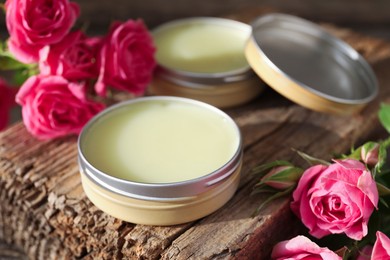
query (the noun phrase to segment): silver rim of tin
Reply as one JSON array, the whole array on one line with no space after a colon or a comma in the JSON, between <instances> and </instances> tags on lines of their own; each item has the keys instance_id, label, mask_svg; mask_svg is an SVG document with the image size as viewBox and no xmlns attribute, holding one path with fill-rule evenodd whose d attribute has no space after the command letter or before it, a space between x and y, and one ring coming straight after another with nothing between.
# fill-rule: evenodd
<instances>
[{"instance_id":1,"label":"silver rim of tin","mask_svg":"<svg viewBox=\"0 0 390 260\"><path fill-rule=\"evenodd\" d=\"M88 122L83 129L78 138L78 154L79 166L81 173L85 175L92 181L103 188L121 195L137 199L160 201L172 201L177 200L190 199L200 194L212 189L214 185L217 185L226 180L239 169L242 158L242 138L239 128L232 118L220 109L203 102L186 98L166 96L155 96L151 97L146 97L138 98L122 102L112 106L106 109L97 115ZM99 170L89 163L83 153L83 140L89 129L99 119L117 109L123 107L140 102L147 102L153 100L161 100L176 101L194 104L205 107L210 110L221 115L231 122L232 126L236 129L239 140L237 150L231 159L218 169L206 175L193 179L184 181L168 183L141 183L115 177Z\"/></svg>"},{"instance_id":2,"label":"silver rim of tin","mask_svg":"<svg viewBox=\"0 0 390 260\"><path fill-rule=\"evenodd\" d=\"M170 81L190 87L197 88L196 84L203 85L213 85L234 82L246 79L255 75L249 65L239 69L218 73L199 73L175 69L165 65L159 64L156 70L156 74ZM189 23L200 22L220 25L240 30L248 34L248 39L250 38L251 26L247 24L235 20L213 17L195 17L191 18L187 18L175 20L161 25L152 30L152 35L171 27L175 27L184 23Z\"/></svg>"},{"instance_id":3,"label":"silver rim of tin","mask_svg":"<svg viewBox=\"0 0 390 260\"><path fill-rule=\"evenodd\" d=\"M355 49L345 42L329 33L318 25L310 21L295 16L284 14L275 13L262 16L257 19L251 24L252 30L251 40L255 42L260 55L271 68L291 81L296 83L306 90L316 95L338 103L355 105L358 104L364 104L373 100L378 94L379 86L374 72L368 63ZM291 31L301 32L303 36L306 35L312 36L316 40L322 41L330 45L333 51L337 52L343 56L354 68L347 72L353 72L365 82L364 86L368 94L363 97L352 99L344 98L328 94L318 90L314 87L304 83L290 75L276 65L272 59L264 51L261 47L261 39L256 38L255 34L258 30L270 28L278 29L283 25Z\"/></svg>"}]
</instances>

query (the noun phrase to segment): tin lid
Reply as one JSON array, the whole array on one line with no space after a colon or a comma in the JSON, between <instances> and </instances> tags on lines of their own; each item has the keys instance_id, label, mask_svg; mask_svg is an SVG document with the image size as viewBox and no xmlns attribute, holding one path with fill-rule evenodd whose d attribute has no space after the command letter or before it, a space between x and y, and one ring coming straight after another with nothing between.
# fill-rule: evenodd
<instances>
[{"instance_id":1,"label":"tin lid","mask_svg":"<svg viewBox=\"0 0 390 260\"><path fill-rule=\"evenodd\" d=\"M247 60L256 73L271 87L287 98L303 106L317 111L338 114L351 114L357 112L366 104L375 98L378 92L378 84L374 73L370 66L359 53L340 39L328 33L318 25L303 19L294 16L282 14L270 14L257 18L252 24L252 34L245 50Z\"/></svg>"}]
</instances>

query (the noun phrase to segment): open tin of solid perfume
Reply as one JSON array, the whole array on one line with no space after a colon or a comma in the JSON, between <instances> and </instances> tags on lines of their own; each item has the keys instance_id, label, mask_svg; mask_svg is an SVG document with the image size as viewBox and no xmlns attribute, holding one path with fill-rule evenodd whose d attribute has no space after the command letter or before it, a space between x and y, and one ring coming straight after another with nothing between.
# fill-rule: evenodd
<instances>
[{"instance_id":1,"label":"open tin of solid perfume","mask_svg":"<svg viewBox=\"0 0 390 260\"><path fill-rule=\"evenodd\" d=\"M229 19L210 17L191 17L172 21L161 25L154 29L152 33L157 50L156 56L158 67L149 89L150 93L156 95L170 95L190 98L199 100L221 108L237 106L245 103L253 99L261 93L265 85L256 75L250 67L245 57L244 50L251 33L251 27L247 24Z\"/></svg>"},{"instance_id":2,"label":"open tin of solid perfume","mask_svg":"<svg viewBox=\"0 0 390 260\"><path fill-rule=\"evenodd\" d=\"M83 189L87 196L98 208L115 217L132 223L152 225L174 225L196 220L212 213L224 205L233 196L239 184L242 161L242 141L240 131L234 120L222 111L208 104L195 100L177 97L158 96L139 98L119 103L96 115L84 128L78 139L79 166Z\"/></svg>"},{"instance_id":3,"label":"open tin of solid perfume","mask_svg":"<svg viewBox=\"0 0 390 260\"><path fill-rule=\"evenodd\" d=\"M245 49L246 58L253 69L268 85L287 98L305 107L318 111L346 115L356 113L377 96L378 90L378 84L374 73L370 66L361 55L345 42L332 35L316 24L294 16L282 14L269 14L258 18L252 24L252 33Z\"/></svg>"}]
</instances>

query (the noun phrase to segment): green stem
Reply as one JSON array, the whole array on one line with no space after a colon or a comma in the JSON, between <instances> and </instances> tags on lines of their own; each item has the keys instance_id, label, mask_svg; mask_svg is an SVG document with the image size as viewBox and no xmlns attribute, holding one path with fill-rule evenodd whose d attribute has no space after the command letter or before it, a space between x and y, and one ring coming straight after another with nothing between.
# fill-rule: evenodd
<instances>
[{"instance_id":1,"label":"green stem","mask_svg":"<svg viewBox=\"0 0 390 260\"><path fill-rule=\"evenodd\" d=\"M349 249L349 250L346 251L343 257L343 260L347 260L351 258L353 255L357 254L357 252L365 246L369 244L371 242L367 239L364 239L360 241L354 241Z\"/></svg>"},{"instance_id":2,"label":"green stem","mask_svg":"<svg viewBox=\"0 0 390 260\"><path fill-rule=\"evenodd\" d=\"M260 210L269 203L274 200L281 197L291 194L292 192L296 187L294 186L291 187L283 191L279 192L276 193L269 197L253 212L252 217L254 217L259 214Z\"/></svg>"},{"instance_id":3,"label":"green stem","mask_svg":"<svg viewBox=\"0 0 390 260\"><path fill-rule=\"evenodd\" d=\"M390 135L389 137L382 141L381 144L386 148L388 148L390 145Z\"/></svg>"}]
</instances>

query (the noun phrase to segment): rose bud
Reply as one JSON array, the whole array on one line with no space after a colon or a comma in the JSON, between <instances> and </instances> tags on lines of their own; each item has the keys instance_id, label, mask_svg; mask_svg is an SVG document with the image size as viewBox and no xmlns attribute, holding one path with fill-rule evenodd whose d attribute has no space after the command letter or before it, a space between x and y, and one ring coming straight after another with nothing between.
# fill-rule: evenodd
<instances>
[{"instance_id":1,"label":"rose bud","mask_svg":"<svg viewBox=\"0 0 390 260\"><path fill-rule=\"evenodd\" d=\"M292 166L288 165L290 166L278 166L274 168L261 178L260 183L264 184L276 189L280 190L284 190L296 185L302 173L302 169Z\"/></svg>"},{"instance_id":2,"label":"rose bud","mask_svg":"<svg viewBox=\"0 0 390 260\"><path fill-rule=\"evenodd\" d=\"M374 166L378 163L379 159L379 154L380 144L375 142L369 142L365 144L364 144L361 149L361 160L368 165L373 166Z\"/></svg>"}]
</instances>

